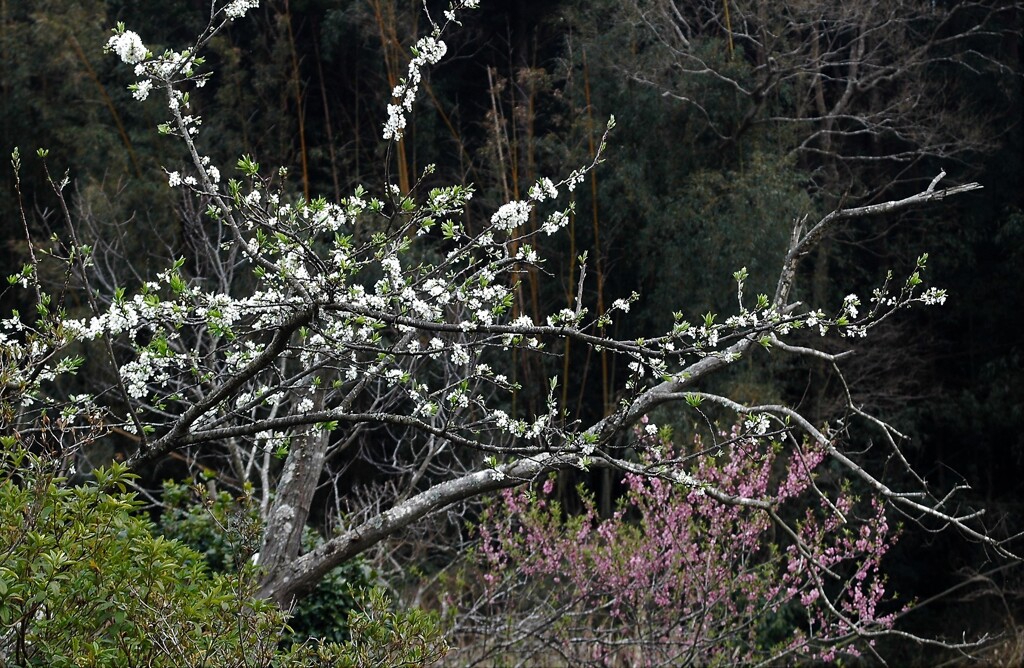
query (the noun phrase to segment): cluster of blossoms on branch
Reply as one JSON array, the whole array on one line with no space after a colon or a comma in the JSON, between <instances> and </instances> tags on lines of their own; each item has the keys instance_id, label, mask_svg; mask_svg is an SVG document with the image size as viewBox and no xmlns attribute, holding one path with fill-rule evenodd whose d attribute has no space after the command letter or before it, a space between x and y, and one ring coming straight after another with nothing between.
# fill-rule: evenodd
<instances>
[{"instance_id":1,"label":"cluster of blossoms on branch","mask_svg":"<svg viewBox=\"0 0 1024 668\"><path fill-rule=\"evenodd\" d=\"M444 12L445 24L441 25L432 22L432 33L418 40L412 51L414 55L409 64L407 76L394 87L391 97L398 102L387 105L388 118L383 127L383 139L387 141L402 139L406 125L406 114L412 111L424 68L438 63L447 52L447 45L438 38L449 24L457 24L456 11L466 9L475 9L479 7L479 0L461 0L454 3Z\"/></svg>"},{"instance_id":2,"label":"cluster of blossoms on branch","mask_svg":"<svg viewBox=\"0 0 1024 668\"><path fill-rule=\"evenodd\" d=\"M135 342L143 331L152 334L135 359L118 368L128 396L143 402L133 407L139 422L159 432L168 402L195 400L199 385L211 378L243 373L260 360L268 332L294 325L296 335L284 344L297 369L306 369L315 382L281 381L278 370L266 369L247 378L247 411L283 403L302 385L307 393L318 387L326 360L343 371L330 381L336 387L380 377L408 399L410 416L439 416L454 427L464 413L473 412L472 428L518 438L541 438L523 452L574 443L551 425L561 409L551 404L549 414L511 421L502 409L487 405L479 384L489 384L504 392L514 389L505 376L493 372L488 358L515 347L543 348L546 340L576 336L630 358L627 389L638 393L650 380L685 379L687 361L709 356L734 361L727 345L748 336L771 348L774 339L806 327L861 334L896 308L936 301L935 292L916 293L926 256L898 293L880 287L869 313L858 313L856 296L847 297L834 317L820 310L784 313L764 295L720 324L710 312L694 325L678 313L672 330L657 338L622 341L599 338L593 333L611 324L615 312L626 314L638 295L616 300L607 311L593 318L582 303L549 315L544 323L534 323L527 314L511 319L515 277L528 263L530 232L521 230L543 198L556 198L558 185L547 179L537 181L529 201L505 203L492 217L491 225L471 234L456 219L474 192L467 187L434 188L417 200L417 193L372 198L362 187L337 205L323 200L285 202L288 194L260 176L259 166L245 157L237 165L244 178L230 180L209 213L215 225L228 225L256 278L247 294L210 291L184 274L181 260L130 296L120 291L101 314L85 318L61 318L60 334L66 343L120 337ZM185 185L201 196L211 196L197 181L213 185L221 178L206 158L199 159L197 177L171 172L171 186ZM465 383L431 386L417 370L437 361L459 370ZM0 342L13 342L12 334L28 327L19 317L0 322ZM417 243L444 249L438 261L427 262ZM195 346L192 338L202 334L219 353L212 356ZM135 431L135 419L122 414L117 426ZM378 231L359 241L353 231L358 226ZM547 218L564 221L567 212L561 209ZM578 440L583 457L593 450Z\"/></svg>"},{"instance_id":3,"label":"cluster of blossoms on branch","mask_svg":"<svg viewBox=\"0 0 1024 668\"><path fill-rule=\"evenodd\" d=\"M495 358L514 348L542 349L553 340L568 338L627 357L630 373L624 405L655 381L686 382L692 361L710 357L729 363L741 356L730 345L753 339L767 348L801 327L861 336L893 311L915 303L942 303L944 292L919 289L926 256L899 290L891 289L891 274L873 296L870 312L861 313L857 296L848 296L834 316L819 309L798 309L761 294L750 308L743 301L745 269L736 273L740 311L721 322L711 312L693 323L677 312L672 330L656 338L616 341L603 335L616 313L625 314L639 295L616 299L608 310L594 316L578 301L536 323L524 313L513 317L514 287L521 272L544 261L529 243L535 234L552 234L566 225L572 208L555 208L536 226L526 224L603 159L604 141L594 161L559 182L542 176L528 191L528 199L502 204L482 228L471 231L458 219L474 194L471 186L425 188L430 166L409 194L387 185L378 198L359 186L343 201L292 199L284 178L272 179L248 156L237 161L238 177L222 182L222 171L196 148L200 119L183 113L189 105L186 83L204 84L208 75L196 74L198 48L153 56L137 34L119 25L106 45L143 78L133 86L156 85L167 90L172 119L160 128L183 139L194 171L168 170L168 183L207 201L208 224L223 231L225 254L241 254L254 276L243 288L224 286L214 291L182 272L183 259L129 296L120 289L103 310L87 318L61 318L55 340L41 350L19 349L12 334L28 327L19 317L0 322L0 340L16 355L50 355L73 341L128 339L137 352L135 358L117 366L124 405L107 418L121 429L159 435L175 422L167 408L174 404L204 406L193 419L192 432L236 422L238 435L265 434L282 407L309 407L311 395L327 387L337 396L368 383L382 383L408 426L439 428L479 448L523 455L549 450L576 451L583 467L596 448L592 435L564 426L553 391L545 414L513 417L490 401L517 388L493 368ZM395 90L399 115L412 106L421 69L443 57L442 25L414 49L408 77ZM349 407L328 400L312 419L294 419L285 430L296 434L346 416ZM199 44L257 3L234 2L222 8L225 23L209 28ZM232 379L232 393L251 398L242 404L207 390L210 379ZM36 374L29 363L18 365L36 381L53 379L52 368ZM66 248L68 262L87 260L89 248ZM475 7L475 2L458 2L445 13L447 24L456 21L454 11ZM268 345L284 366L266 365ZM31 267L13 280L27 285ZM39 393L26 393L29 404Z\"/></svg>"}]
</instances>

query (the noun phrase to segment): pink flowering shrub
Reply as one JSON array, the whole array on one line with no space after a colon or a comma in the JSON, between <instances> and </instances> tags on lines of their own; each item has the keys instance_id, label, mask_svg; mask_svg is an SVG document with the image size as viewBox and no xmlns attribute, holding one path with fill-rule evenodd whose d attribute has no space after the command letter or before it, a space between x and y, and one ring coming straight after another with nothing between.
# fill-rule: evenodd
<instances>
[{"instance_id":1,"label":"pink flowering shrub","mask_svg":"<svg viewBox=\"0 0 1024 668\"><path fill-rule=\"evenodd\" d=\"M648 475L629 474L622 480L627 490L612 518L600 518L592 497L581 488L583 512L567 517L553 497L554 476L535 489L506 490L502 499L486 511L479 526L485 595L458 626L485 638L476 651L492 658L517 656L572 665L745 665L793 654L827 661L842 652L856 654L879 632L891 627L894 615L881 613L885 587L878 564L896 538L880 504L862 502L847 490L825 495L814 482L824 467L824 448L809 445L797 448L741 435L737 429L710 455L701 454L687 472L707 487L696 488L649 475L652 470L668 471L686 455L670 443L639 432ZM707 493L710 487L734 497L770 501L775 520L762 508L720 502Z\"/></svg>"}]
</instances>

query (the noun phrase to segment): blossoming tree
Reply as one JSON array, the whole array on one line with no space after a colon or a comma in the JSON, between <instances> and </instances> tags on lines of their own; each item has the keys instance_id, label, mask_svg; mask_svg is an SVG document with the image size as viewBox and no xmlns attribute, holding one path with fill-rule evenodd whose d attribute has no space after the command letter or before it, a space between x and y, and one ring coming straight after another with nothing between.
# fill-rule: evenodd
<instances>
[{"instance_id":1,"label":"blossoming tree","mask_svg":"<svg viewBox=\"0 0 1024 668\"><path fill-rule=\"evenodd\" d=\"M500 501L489 505L479 524L483 587L453 587L450 595L460 614L456 628L458 658L529 657L538 662L557 656L568 665L752 665L777 662L789 655L830 661L841 651L855 655L861 648L852 643L858 632L870 635L891 629L897 610L887 604L880 562L897 536L876 499L858 499L846 489L831 499L840 512L813 502L826 452L819 446L787 449L767 446L738 427L719 435L719 446L708 449L700 438L689 448L678 447L661 435L648 434L648 421L634 434L645 453L643 462L694 459L693 475L731 495L773 499L788 515L797 517L798 539L783 546L768 515L741 505L731 505L665 480L634 473L625 474L626 494L612 518L600 518L591 495L583 491L583 512L566 517L554 494L553 476L534 489L503 490Z\"/></svg>"},{"instance_id":2,"label":"blossoming tree","mask_svg":"<svg viewBox=\"0 0 1024 668\"><path fill-rule=\"evenodd\" d=\"M759 349L833 365L838 376L840 355L793 341L799 331L855 341L902 309L943 303L945 291L923 285L924 255L905 279L889 273L870 296L849 295L832 310L791 299L799 262L830 228L853 220L922 206L981 187L973 183L940 189L941 173L924 191L902 199L833 211L820 219L796 221L773 294L744 295L745 270L736 271L737 309L729 317L675 315L672 329L629 341L608 335L613 319L626 318L637 294L617 300L606 312L590 313L582 298L539 321L517 312L513 289L523 271L544 265L532 242L537 235L557 235L571 217L564 198L604 159L604 141L593 163L535 182L526 198L500 205L485 225L471 228L459 218L473 195L472 187L433 185L429 166L407 192L390 180L337 201L297 197L287 188L285 169L266 171L251 156L240 157L235 178L203 153L202 118L191 111L191 99L211 78L203 69L203 47L213 36L258 4L258 0L213 2L208 27L189 49L152 54L139 35L120 24L106 47L134 69L133 96L140 101L160 95L170 116L158 131L177 138L190 168L166 172L168 184L205 211L204 230L189 243L205 270L189 276L184 257L139 285L100 289L90 253L62 196L69 179L52 179L69 233L53 253L67 265L65 286L47 290L35 258L10 280L35 294L37 314L12 314L0 327L0 416L6 428L68 454L87 445L75 437L82 430L129 435L138 444L127 465L137 468L173 453L186 453L254 488L265 526L259 556L262 595L287 606L334 567L450 504L522 485L556 470L610 467L657 485L678 485L715 503L756 512L809 553L808 539L778 512L779 494L763 488L732 488L714 475L695 474L685 458L638 459L628 428L656 408L673 402L685 410L717 409L735 414L744 438L800 452L805 443L871 494L877 506L951 526L1000 550L971 515L958 514L946 492L933 493L919 477L913 489L895 488L844 446L843 434L813 423L788 404L754 404L706 391L706 379ZM564 340L619 356L631 372L614 412L584 425L559 404L553 377L545 408L530 415L512 409L509 397L517 389L510 361L513 353L548 354ZM303 553L300 541L328 462L355 456L360 450L388 463L373 501L337 519L338 530L317 548ZM395 88L382 133L389 157L400 144L424 69L446 56L443 33L479 2L456 0L415 45L405 78ZM62 394L60 379L82 367L82 347L114 369L113 382L88 394ZM878 430L895 460L908 470L898 431L853 404L847 408ZM80 318L68 312L65 297L76 280L92 313ZM811 563L819 596L828 603L828 564ZM846 522L843 504L816 490L823 507L839 522ZM579 257L581 287L586 276L586 255Z\"/></svg>"}]
</instances>

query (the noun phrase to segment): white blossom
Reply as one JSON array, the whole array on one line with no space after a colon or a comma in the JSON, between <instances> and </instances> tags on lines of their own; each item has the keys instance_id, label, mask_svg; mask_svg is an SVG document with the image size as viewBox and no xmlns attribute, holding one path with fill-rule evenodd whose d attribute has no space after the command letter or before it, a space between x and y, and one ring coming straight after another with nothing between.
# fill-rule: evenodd
<instances>
[{"instance_id":1,"label":"white blossom","mask_svg":"<svg viewBox=\"0 0 1024 668\"><path fill-rule=\"evenodd\" d=\"M151 80L144 80L134 85L133 96L137 101L144 101L148 96L151 90L153 83Z\"/></svg>"},{"instance_id":2,"label":"white blossom","mask_svg":"<svg viewBox=\"0 0 1024 668\"><path fill-rule=\"evenodd\" d=\"M447 48L444 42L437 39L433 36L426 36L419 40L414 49L414 58L409 62L407 78L402 80L392 91L392 96L399 104L389 104L387 108L388 116L383 132L383 139L388 140L401 140L406 123L405 113L411 111L422 75L420 70L424 65L435 64L445 55Z\"/></svg>"},{"instance_id":3,"label":"white blossom","mask_svg":"<svg viewBox=\"0 0 1024 668\"><path fill-rule=\"evenodd\" d=\"M422 59L429 64L436 64L446 54L447 48L446 44L442 41L438 40L431 36L425 36L418 41L416 45L416 49Z\"/></svg>"},{"instance_id":4,"label":"white blossom","mask_svg":"<svg viewBox=\"0 0 1024 668\"><path fill-rule=\"evenodd\" d=\"M529 202L519 201L512 201L503 205L492 215L491 220L492 224L500 230L511 231L519 227L527 222L531 209Z\"/></svg>"},{"instance_id":5,"label":"white blossom","mask_svg":"<svg viewBox=\"0 0 1024 668\"><path fill-rule=\"evenodd\" d=\"M569 220L568 212L564 211L559 211L554 213L546 219L542 226L543 231L548 235L552 235L566 225Z\"/></svg>"},{"instance_id":6,"label":"white blossom","mask_svg":"<svg viewBox=\"0 0 1024 668\"><path fill-rule=\"evenodd\" d=\"M751 431L757 435L763 435L768 431L770 424L768 415L764 413L756 415L751 415L745 420L744 425L747 430Z\"/></svg>"},{"instance_id":7,"label":"white blossom","mask_svg":"<svg viewBox=\"0 0 1024 668\"><path fill-rule=\"evenodd\" d=\"M516 259L530 263L536 263L540 257L537 253L530 245L527 244L520 247L516 255Z\"/></svg>"},{"instance_id":8,"label":"white blossom","mask_svg":"<svg viewBox=\"0 0 1024 668\"><path fill-rule=\"evenodd\" d=\"M383 134L384 140L397 139L402 137L403 131L406 126L406 120L403 112L401 106L388 103L387 107L388 119L385 124Z\"/></svg>"},{"instance_id":9,"label":"white blossom","mask_svg":"<svg viewBox=\"0 0 1024 668\"><path fill-rule=\"evenodd\" d=\"M132 30L126 30L111 37L106 44L106 49L114 52L121 60L127 64L135 64L145 60L148 54L148 50L142 42L140 36Z\"/></svg>"},{"instance_id":10,"label":"white blossom","mask_svg":"<svg viewBox=\"0 0 1024 668\"><path fill-rule=\"evenodd\" d=\"M844 311L849 314L850 318L855 319L858 317L858 311L857 307L861 304L859 297L855 294L851 294L844 297L843 308Z\"/></svg>"},{"instance_id":11,"label":"white blossom","mask_svg":"<svg viewBox=\"0 0 1024 668\"><path fill-rule=\"evenodd\" d=\"M461 366L469 363L470 359L469 355L464 346L460 344L455 344L452 349L451 358L454 364Z\"/></svg>"},{"instance_id":12,"label":"white blossom","mask_svg":"<svg viewBox=\"0 0 1024 668\"><path fill-rule=\"evenodd\" d=\"M927 305L941 305L945 303L947 296L945 290L934 287L930 288L921 295L921 301Z\"/></svg>"},{"instance_id":13,"label":"white blossom","mask_svg":"<svg viewBox=\"0 0 1024 668\"><path fill-rule=\"evenodd\" d=\"M259 0L234 0L224 8L225 14L231 21L241 17L251 9L259 7Z\"/></svg>"},{"instance_id":14,"label":"white blossom","mask_svg":"<svg viewBox=\"0 0 1024 668\"><path fill-rule=\"evenodd\" d=\"M556 198L558 194L557 189L550 178L544 177L537 181L530 189L528 194L530 198L536 201L543 201L548 198Z\"/></svg>"}]
</instances>

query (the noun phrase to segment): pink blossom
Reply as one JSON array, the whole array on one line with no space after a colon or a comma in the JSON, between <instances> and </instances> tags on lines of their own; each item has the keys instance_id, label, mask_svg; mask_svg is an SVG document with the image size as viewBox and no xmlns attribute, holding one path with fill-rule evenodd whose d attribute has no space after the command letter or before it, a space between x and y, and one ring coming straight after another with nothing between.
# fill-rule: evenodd
<instances>
[{"instance_id":1,"label":"pink blossom","mask_svg":"<svg viewBox=\"0 0 1024 668\"><path fill-rule=\"evenodd\" d=\"M567 656L576 656L581 636L594 640L578 662L652 664L670 662L684 656L697 663L748 663L764 657L763 631L774 615L797 606L806 622L792 625L785 648L824 661L838 656L828 643L848 636L854 628L882 629L891 626L895 615L877 612L887 605L879 562L895 540L879 503L861 504L851 493L834 493L825 504L810 484L825 459L825 447L817 443L785 451L767 440L744 437L737 428L721 437L728 444L719 457L700 457L687 473L725 493L771 502L781 514L801 519L793 525L804 546L803 551L776 530L766 513L754 508L723 504L698 491L654 477L627 474L622 481L627 490L620 507L610 518L600 518L591 495L582 489L583 512L566 518L554 497L554 476L543 481L534 497L528 490L508 491L480 524L483 562L493 580L504 576L506 586L524 586L519 574L547 584L538 589L546 599L545 606L566 611L565 623L545 624L536 632L563 647ZM639 428L636 436L661 456L648 462L669 461L680 454L676 448ZM507 591L499 602L528 616L539 601ZM855 655L855 648L843 644L841 652ZM640 623L651 635L638 637ZM630 648L643 648L642 654L629 654ZM828 602L844 616L830 613Z\"/></svg>"}]
</instances>

